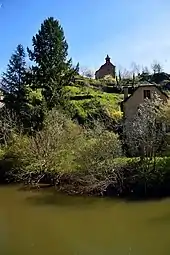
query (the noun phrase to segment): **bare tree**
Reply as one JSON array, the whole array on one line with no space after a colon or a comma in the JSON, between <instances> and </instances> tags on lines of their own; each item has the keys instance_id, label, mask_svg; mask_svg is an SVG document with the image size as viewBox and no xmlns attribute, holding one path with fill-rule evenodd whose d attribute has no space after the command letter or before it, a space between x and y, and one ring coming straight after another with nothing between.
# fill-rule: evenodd
<instances>
[{"instance_id":1,"label":"bare tree","mask_svg":"<svg viewBox=\"0 0 170 255\"><path fill-rule=\"evenodd\" d=\"M125 68L120 67L119 70L119 72L121 79L127 79L132 78L133 72L131 71L129 71Z\"/></svg>"},{"instance_id":2,"label":"bare tree","mask_svg":"<svg viewBox=\"0 0 170 255\"><path fill-rule=\"evenodd\" d=\"M149 68L147 66L143 66L142 69L142 73L149 74Z\"/></svg>"},{"instance_id":3,"label":"bare tree","mask_svg":"<svg viewBox=\"0 0 170 255\"><path fill-rule=\"evenodd\" d=\"M137 65L136 62L132 62L131 65L132 72L137 75L141 72L141 67L138 63Z\"/></svg>"},{"instance_id":4,"label":"bare tree","mask_svg":"<svg viewBox=\"0 0 170 255\"><path fill-rule=\"evenodd\" d=\"M158 61L154 60L151 66L152 69L154 73L161 73L163 71L163 67L162 66Z\"/></svg>"},{"instance_id":5,"label":"bare tree","mask_svg":"<svg viewBox=\"0 0 170 255\"><path fill-rule=\"evenodd\" d=\"M86 68L88 67L83 67L81 68L80 69L80 74L85 77L89 78L93 78L94 76L94 72L90 69Z\"/></svg>"}]
</instances>

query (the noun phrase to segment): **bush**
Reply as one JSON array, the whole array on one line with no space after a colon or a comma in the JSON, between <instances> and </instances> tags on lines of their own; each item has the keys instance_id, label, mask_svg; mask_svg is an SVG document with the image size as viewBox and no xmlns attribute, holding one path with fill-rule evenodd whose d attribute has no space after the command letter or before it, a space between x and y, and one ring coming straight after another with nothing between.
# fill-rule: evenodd
<instances>
[{"instance_id":1,"label":"bush","mask_svg":"<svg viewBox=\"0 0 170 255\"><path fill-rule=\"evenodd\" d=\"M86 133L86 137L89 138L84 147L79 151L79 155L77 158L77 163L78 173L81 173L81 177L78 175L77 180L79 183L78 188L82 193L99 194L104 194L108 186L116 182L117 174L115 170L118 168L118 165L114 164L114 159L121 156L122 154L121 148L121 144L118 138L118 136L111 132L104 130L101 126L97 126L94 130L89 131ZM81 183L79 181L80 179L83 180Z\"/></svg>"},{"instance_id":2,"label":"bush","mask_svg":"<svg viewBox=\"0 0 170 255\"><path fill-rule=\"evenodd\" d=\"M121 156L121 144L117 135L104 129L101 125L96 124L93 130L92 129L82 128L74 123L59 111L53 109L48 115L45 120L43 129L35 133L35 135L29 137L22 134L13 134L13 138L8 145L5 154L1 163L6 164L8 169L8 176L20 181L28 183L34 183L47 182L53 184L58 184L59 188L80 193L103 193L109 184L115 182L116 177L115 172L114 158ZM68 183L72 184L68 188Z\"/></svg>"},{"instance_id":3,"label":"bush","mask_svg":"<svg viewBox=\"0 0 170 255\"><path fill-rule=\"evenodd\" d=\"M20 132L20 129L22 129L22 126L19 119L18 118L15 113L9 110L5 107L4 107L0 109L0 144L7 145L10 140L11 140L14 133L16 133Z\"/></svg>"},{"instance_id":4,"label":"bush","mask_svg":"<svg viewBox=\"0 0 170 255\"><path fill-rule=\"evenodd\" d=\"M64 171L68 172L72 170L74 162L74 158L75 150L78 147L79 139L81 132L81 128L76 125L65 117L63 114L56 110L52 110L48 115L45 120L44 124L44 128L40 131L36 132L34 136L27 137L22 134L13 134L13 138L8 145L2 161L0 161L4 163L11 162L8 168L8 172L10 173L11 177L15 177L15 179L21 181L32 182L32 181L37 183L48 175L51 178L55 177L55 175Z\"/></svg>"},{"instance_id":5,"label":"bush","mask_svg":"<svg viewBox=\"0 0 170 255\"><path fill-rule=\"evenodd\" d=\"M11 139L7 142L9 142L8 145L2 146L2 150L3 152L1 156L0 163L0 170L1 174L0 175L1 182L7 182L16 181L16 177L21 171L23 169L30 163L30 159L27 152L27 149L29 145L29 141L28 137L27 137L22 134L15 133L11 133Z\"/></svg>"},{"instance_id":6,"label":"bush","mask_svg":"<svg viewBox=\"0 0 170 255\"><path fill-rule=\"evenodd\" d=\"M98 128L99 132L95 131L95 134L91 134L90 139L86 146L82 149L80 158L79 159L82 171L95 172L97 173L102 172L108 168L108 164L112 162L114 158L122 156L121 155L121 144L116 134L102 129Z\"/></svg>"},{"instance_id":7,"label":"bush","mask_svg":"<svg viewBox=\"0 0 170 255\"><path fill-rule=\"evenodd\" d=\"M126 162L122 168L121 168L120 172L122 182L122 186L121 194L124 196L132 196L136 198L147 197L157 197L166 195L170 194L170 189L169 185L170 181L170 172L169 168L170 164L170 159L165 157L163 158L157 158L153 160L149 160L148 158L145 158L145 160L140 160L142 159L138 158L127 159ZM120 184L117 185L120 186Z\"/></svg>"},{"instance_id":8,"label":"bush","mask_svg":"<svg viewBox=\"0 0 170 255\"><path fill-rule=\"evenodd\" d=\"M30 138L28 150L29 152L29 156L31 159L31 163L27 166L26 171L33 171L38 173L42 173L40 178L45 177L46 173L50 174L54 176L58 173L67 172L71 171L73 167L75 150L79 141L79 137L81 133L81 128L75 124L64 115L58 111L52 110L49 114L45 121L43 130L37 132L34 136Z\"/></svg>"}]
</instances>

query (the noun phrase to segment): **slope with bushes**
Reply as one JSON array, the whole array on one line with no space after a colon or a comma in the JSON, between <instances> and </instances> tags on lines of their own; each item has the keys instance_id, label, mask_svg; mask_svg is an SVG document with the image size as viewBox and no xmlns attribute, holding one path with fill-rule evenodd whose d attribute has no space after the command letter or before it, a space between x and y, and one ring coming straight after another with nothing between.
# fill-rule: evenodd
<instances>
[{"instance_id":1,"label":"slope with bushes","mask_svg":"<svg viewBox=\"0 0 170 255\"><path fill-rule=\"evenodd\" d=\"M71 86L66 86L65 89L66 98L68 98L67 104L72 117L74 118L75 117L79 119L84 123L89 120L87 119L90 118L98 118L102 111L112 120L116 123L119 121L122 115L120 109L120 103L123 99L123 95L118 93L109 93L105 92L102 90L101 81L98 81L91 79L84 78L86 79L81 78L81 82L77 83L77 81ZM95 82L95 87L94 85Z\"/></svg>"}]
</instances>

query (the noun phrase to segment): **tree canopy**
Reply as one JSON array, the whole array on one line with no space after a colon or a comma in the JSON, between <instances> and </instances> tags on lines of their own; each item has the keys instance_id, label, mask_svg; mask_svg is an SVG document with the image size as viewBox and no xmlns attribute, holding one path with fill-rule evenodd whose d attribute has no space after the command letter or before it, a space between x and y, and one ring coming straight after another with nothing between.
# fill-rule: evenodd
<instances>
[{"instance_id":1,"label":"tree canopy","mask_svg":"<svg viewBox=\"0 0 170 255\"><path fill-rule=\"evenodd\" d=\"M63 89L62 91L63 86L68 85L72 81L77 70L77 66L75 69L72 67L72 63L71 59L67 60L68 54L68 45L65 38L63 29L59 23L59 21L54 19L55 18L51 17L43 21L40 29L37 34L33 37L32 42L33 49L32 50L28 48L28 53L31 61L34 61L36 65L33 66L32 69L35 76L35 82L37 87L42 89L43 95L47 103L48 108L52 109L51 108L60 103L61 103L63 95Z\"/></svg>"},{"instance_id":2,"label":"tree canopy","mask_svg":"<svg viewBox=\"0 0 170 255\"><path fill-rule=\"evenodd\" d=\"M26 66L25 53L23 46L19 44L16 49L14 53L12 55L9 61L6 72L3 73L2 78L2 89L4 93L4 100L6 107L13 110L18 114L22 112L26 102L25 91Z\"/></svg>"}]
</instances>

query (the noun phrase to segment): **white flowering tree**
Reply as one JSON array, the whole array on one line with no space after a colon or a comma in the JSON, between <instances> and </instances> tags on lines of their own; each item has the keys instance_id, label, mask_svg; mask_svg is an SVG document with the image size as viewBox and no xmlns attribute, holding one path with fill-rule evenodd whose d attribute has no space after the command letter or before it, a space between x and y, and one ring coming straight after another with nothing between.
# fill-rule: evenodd
<instances>
[{"instance_id":1,"label":"white flowering tree","mask_svg":"<svg viewBox=\"0 0 170 255\"><path fill-rule=\"evenodd\" d=\"M143 103L139 107L134 117L130 119L126 119L124 123L124 127L123 131L124 131L125 142L127 146L128 150L132 156L139 156L144 159L145 158L149 158L151 159L155 157L157 153L161 150L161 146L164 140L166 130L165 129L163 121L164 117L163 114L163 110L164 104L160 97L155 93L151 99L145 99Z\"/></svg>"},{"instance_id":2,"label":"white flowering tree","mask_svg":"<svg viewBox=\"0 0 170 255\"><path fill-rule=\"evenodd\" d=\"M148 188L152 186L155 182L161 182L163 178L163 172L158 168L156 163L157 156L159 156L163 148L165 148L166 135L166 131L164 125L166 118L164 111L165 106L163 102L156 93L151 99L145 99L144 103L140 105L137 112L133 119L126 119L124 125L124 130L125 143L130 154L135 157L134 160L133 173L131 178L134 182L139 184L139 186L144 188L145 195L147 192ZM137 155L140 159L136 158Z\"/></svg>"}]
</instances>

